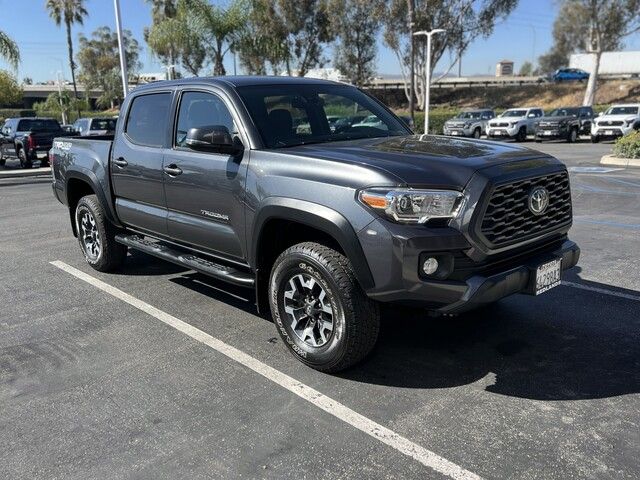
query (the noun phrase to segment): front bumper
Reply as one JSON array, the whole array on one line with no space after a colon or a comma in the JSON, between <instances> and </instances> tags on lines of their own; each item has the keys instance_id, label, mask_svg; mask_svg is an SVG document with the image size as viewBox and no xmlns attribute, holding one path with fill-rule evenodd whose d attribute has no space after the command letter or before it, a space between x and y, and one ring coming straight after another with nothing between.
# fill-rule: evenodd
<instances>
[{"instance_id":1,"label":"front bumper","mask_svg":"<svg viewBox=\"0 0 640 480\"><path fill-rule=\"evenodd\" d=\"M369 297L382 302L399 303L445 313L460 313L494 302L511 294L529 291L534 280L536 267L555 258L562 258L562 271L577 265L580 253L579 246L562 236L547 240L542 247L527 247L533 253L521 252L512 259L506 254L496 255L500 258L485 268L478 268L459 279L450 279L458 277L456 252L466 252L471 246L459 231L449 227L425 228L420 236L415 236L415 230L411 231L412 227L393 225L393 233L388 231L389 226L375 220L358 234L364 252L376 281L376 286L366 292ZM420 272L421 256L435 256L454 254L453 274L442 280L427 278ZM468 268L469 257L462 257Z\"/></svg>"},{"instance_id":2,"label":"front bumper","mask_svg":"<svg viewBox=\"0 0 640 480\"><path fill-rule=\"evenodd\" d=\"M510 138L515 137L519 129L518 125L513 127L488 127L486 133L488 138Z\"/></svg>"},{"instance_id":3,"label":"front bumper","mask_svg":"<svg viewBox=\"0 0 640 480\"><path fill-rule=\"evenodd\" d=\"M537 131L535 136L536 140L543 140L566 139L570 133L568 127L550 128L545 128L539 127Z\"/></svg>"},{"instance_id":4,"label":"front bumper","mask_svg":"<svg viewBox=\"0 0 640 480\"><path fill-rule=\"evenodd\" d=\"M634 130L632 126L594 126L591 130L591 136L601 138L609 138L613 139L621 137L630 133Z\"/></svg>"},{"instance_id":5,"label":"front bumper","mask_svg":"<svg viewBox=\"0 0 640 480\"><path fill-rule=\"evenodd\" d=\"M444 135L448 136L452 136L469 137L473 136L473 130L469 128L457 127L452 127L444 126L443 131Z\"/></svg>"}]
</instances>

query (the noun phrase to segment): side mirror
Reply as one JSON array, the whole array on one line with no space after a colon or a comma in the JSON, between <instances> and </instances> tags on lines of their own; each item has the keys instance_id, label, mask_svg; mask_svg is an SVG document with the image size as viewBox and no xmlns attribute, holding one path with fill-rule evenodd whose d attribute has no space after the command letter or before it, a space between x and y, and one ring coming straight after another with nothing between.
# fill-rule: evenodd
<instances>
[{"instance_id":1,"label":"side mirror","mask_svg":"<svg viewBox=\"0 0 640 480\"><path fill-rule=\"evenodd\" d=\"M603 112L599 112L597 116L599 117L603 115Z\"/></svg>"},{"instance_id":2,"label":"side mirror","mask_svg":"<svg viewBox=\"0 0 640 480\"><path fill-rule=\"evenodd\" d=\"M530 113L529 115L528 113L528 118L536 118L536 115L534 113Z\"/></svg>"},{"instance_id":3,"label":"side mirror","mask_svg":"<svg viewBox=\"0 0 640 480\"><path fill-rule=\"evenodd\" d=\"M196 127L189 129L184 143L190 148L194 150L214 152L227 153L231 154L237 151L232 137L227 127L220 125L212 125L208 126Z\"/></svg>"}]
</instances>

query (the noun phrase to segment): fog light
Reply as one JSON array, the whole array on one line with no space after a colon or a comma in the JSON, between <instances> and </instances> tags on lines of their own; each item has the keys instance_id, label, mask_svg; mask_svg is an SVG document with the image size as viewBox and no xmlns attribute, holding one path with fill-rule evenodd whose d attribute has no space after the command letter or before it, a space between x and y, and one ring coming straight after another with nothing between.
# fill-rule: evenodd
<instances>
[{"instance_id":1,"label":"fog light","mask_svg":"<svg viewBox=\"0 0 640 480\"><path fill-rule=\"evenodd\" d=\"M437 259L432 257L428 257L424 262L422 267L423 271L426 275L430 275L434 274L437 270L439 265Z\"/></svg>"}]
</instances>

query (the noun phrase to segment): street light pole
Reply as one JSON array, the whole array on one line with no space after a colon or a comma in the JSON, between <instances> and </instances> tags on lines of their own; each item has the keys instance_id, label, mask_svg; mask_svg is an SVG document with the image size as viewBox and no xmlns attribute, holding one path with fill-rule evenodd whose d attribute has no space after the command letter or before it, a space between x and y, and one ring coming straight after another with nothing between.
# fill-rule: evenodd
<instances>
[{"instance_id":1,"label":"street light pole","mask_svg":"<svg viewBox=\"0 0 640 480\"><path fill-rule=\"evenodd\" d=\"M428 134L429 122L430 87L431 79L431 36L437 33L446 32L442 29L436 29L429 31L419 31L412 34L415 36L427 36L427 47L425 71L425 96L424 113L425 117L424 122L424 135Z\"/></svg>"},{"instance_id":2,"label":"street light pole","mask_svg":"<svg viewBox=\"0 0 640 480\"><path fill-rule=\"evenodd\" d=\"M128 80L126 60L125 51L123 41L122 29L121 24L121 16L120 9L119 0L114 0L114 4L116 21L116 25L119 49L120 62L124 97L125 98L128 92Z\"/></svg>"}]
</instances>

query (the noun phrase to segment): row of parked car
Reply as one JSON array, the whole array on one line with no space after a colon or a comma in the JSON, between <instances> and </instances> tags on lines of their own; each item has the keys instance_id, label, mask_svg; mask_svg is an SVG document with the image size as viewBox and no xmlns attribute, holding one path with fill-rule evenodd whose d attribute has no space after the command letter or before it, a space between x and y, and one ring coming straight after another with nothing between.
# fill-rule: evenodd
<instances>
[{"instance_id":1,"label":"row of parked car","mask_svg":"<svg viewBox=\"0 0 640 480\"><path fill-rule=\"evenodd\" d=\"M48 166L48 160L46 156L52 145L53 138L64 136L89 136L112 135L115 131L117 118L80 118L72 125L60 125L58 121L51 118L29 117L8 118L0 131L0 166L4 166L8 157L13 156L18 158L22 168L31 168L33 161L38 160L38 155L45 154L45 158L41 159L41 166Z\"/></svg>"},{"instance_id":2,"label":"row of parked car","mask_svg":"<svg viewBox=\"0 0 640 480\"><path fill-rule=\"evenodd\" d=\"M614 139L640 129L640 104L624 104L613 106L596 116L591 107L564 107L555 109L548 113L538 107L528 107L508 109L497 117L492 109L480 109L464 111L444 124L443 133L447 135L480 138L483 134L492 139L513 139L517 141L525 141L529 135L533 135L536 141L563 139L569 142L575 142L580 135L590 135L593 143L608 139Z\"/></svg>"}]
</instances>

